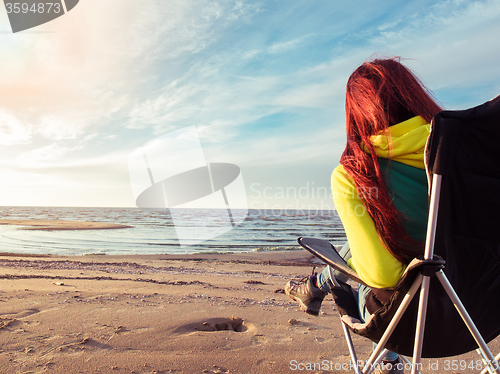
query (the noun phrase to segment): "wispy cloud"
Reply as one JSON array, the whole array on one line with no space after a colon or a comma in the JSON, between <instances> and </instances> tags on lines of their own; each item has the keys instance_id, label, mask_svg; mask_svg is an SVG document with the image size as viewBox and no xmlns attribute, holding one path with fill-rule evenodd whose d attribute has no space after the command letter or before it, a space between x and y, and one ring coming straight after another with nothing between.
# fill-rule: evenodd
<instances>
[{"instance_id":1,"label":"wispy cloud","mask_svg":"<svg viewBox=\"0 0 500 374\"><path fill-rule=\"evenodd\" d=\"M80 192L87 188L93 202L101 202L100 193L110 190L114 180L126 205L130 205L126 166L128 152L161 134L190 125L196 125L205 151L212 162L224 160L260 170L263 175L277 165L284 174L297 172L297 165L313 164L326 170L334 167L343 148L344 136L344 94L346 78L364 60L374 53L414 58L406 61L442 101L452 106L480 101L500 88L498 66L500 48L496 39L500 32L500 4L496 1L430 1L377 3L366 1L340 4L332 1L306 2L279 2L174 0L139 2L132 0L86 0L71 12L41 27L47 34L0 34L0 146L2 180L9 177L10 193L15 193L15 184L27 183L26 175L48 187L44 193L51 195L49 186L59 190L62 185ZM0 18L0 27L7 25L5 17Z\"/></svg>"},{"instance_id":2,"label":"wispy cloud","mask_svg":"<svg viewBox=\"0 0 500 374\"><path fill-rule=\"evenodd\" d=\"M24 119L23 123L28 133L36 133L48 139L56 139L73 137L82 133L88 128L106 124L105 120L116 115L126 115L128 109L136 100L136 93L146 83L153 81L157 78L157 71L153 65L182 58L202 50L212 43L226 27L238 22L244 22L249 17L259 11L258 6L223 1L200 4L195 1L150 2L147 6L130 0L108 1L104 2L89 0L78 5L78 10L43 26L46 30L54 30L54 34L39 35L25 34L0 36L0 55L10 57L2 59L2 73L0 77L0 97L5 98L0 104L6 113L16 112L15 117ZM28 136L22 137L18 130L12 141L30 141Z\"/></svg>"},{"instance_id":3,"label":"wispy cloud","mask_svg":"<svg viewBox=\"0 0 500 374\"><path fill-rule=\"evenodd\" d=\"M371 38L371 45L381 50L388 51L415 59L406 62L416 69L428 84L436 90L448 87L469 87L499 81L500 73L493 62L500 60L500 48L497 48L497 36L500 32L500 2L492 0L484 1L444 1L427 8L420 9L417 13L408 15L393 25L386 25L380 33L374 34Z\"/></svg>"},{"instance_id":4,"label":"wispy cloud","mask_svg":"<svg viewBox=\"0 0 500 374\"><path fill-rule=\"evenodd\" d=\"M0 174L2 178L0 185L0 195L4 196L2 205L83 206L108 206L112 207L129 206L135 206L129 180L127 162L128 152L112 152L105 155L94 157L88 157L78 160L67 160L63 155L66 150L61 147L48 146L13 161L0 160ZM45 161L41 159L34 161L30 156L35 157L38 155L46 157Z\"/></svg>"},{"instance_id":5,"label":"wispy cloud","mask_svg":"<svg viewBox=\"0 0 500 374\"><path fill-rule=\"evenodd\" d=\"M60 146L56 144L50 144L50 145L35 149L28 152L24 153L17 158L17 162L21 164L30 165L30 167L36 166L47 161L52 161L56 160L58 161L71 149L66 147Z\"/></svg>"},{"instance_id":6,"label":"wispy cloud","mask_svg":"<svg viewBox=\"0 0 500 374\"><path fill-rule=\"evenodd\" d=\"M31 142L31 132L29 128L26 124L21 122L16 116L5 111L0 110L0 145L6 145L23 144Z\"/></svg>"},{"instance_id":7,"label":"wispy cloud","mask_svg":"<svg viewBox=\"0 0 500 374\"><path fill-rule=\"evenodd\" d=\"M288 41L275 43L269 46L267 50L270 54L274 54L281 53L295 49L305 42L307 38L311 36L312 35L305 35Z\"/></svg>"}]
</instances>

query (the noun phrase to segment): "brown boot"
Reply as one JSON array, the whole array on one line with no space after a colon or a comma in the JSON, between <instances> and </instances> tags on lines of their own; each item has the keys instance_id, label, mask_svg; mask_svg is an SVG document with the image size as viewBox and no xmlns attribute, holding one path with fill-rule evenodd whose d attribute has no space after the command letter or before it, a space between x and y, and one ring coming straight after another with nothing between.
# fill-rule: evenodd
<instances>
[{"instance_id":1,"label":"brown boot","mask_svg":"<svg viewBox=\"0 0 500 374\"><path fill-rule=\"evenodd\" d=\"M318 315L323 300L326 295L327 294L315 286L316 280L316 276L307 276L298 282L292 281L294 280L288 282L285 287L285 293L292 299L298 302L301 310L312 315Z\"/></svg>"}]
</instances>

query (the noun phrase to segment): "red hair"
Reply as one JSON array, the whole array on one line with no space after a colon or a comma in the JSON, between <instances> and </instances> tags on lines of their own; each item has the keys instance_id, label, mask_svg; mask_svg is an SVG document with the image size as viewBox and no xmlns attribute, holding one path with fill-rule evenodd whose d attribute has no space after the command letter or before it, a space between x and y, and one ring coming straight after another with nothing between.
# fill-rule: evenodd
<instances>
[{"instance_id":1,"label":"red hair","mask_svg":"<svg viewBox=\"0 0 500 374\"><path fill-rule=\"evenodd\" d=\"M377 134L393 125L419 115L429 123L434 115L442 110L431 94L414 74L400 62L400 57L389 59L377 59L364 63L353 72L347 82L346 103L346 118L347 144L340 161L349 175L353 178L358 191L372 191L374 187L378 192L377 198L368 198L360 193L364 206L374 222L379 235L389 252L401 262L408 263L410 259L423 252L423 243L417 242L408 235L401 222L401 214L392 203L385 184L385 179L380 169L376 153L370 141L370 136Z\"/></svg>"}]
</instances>

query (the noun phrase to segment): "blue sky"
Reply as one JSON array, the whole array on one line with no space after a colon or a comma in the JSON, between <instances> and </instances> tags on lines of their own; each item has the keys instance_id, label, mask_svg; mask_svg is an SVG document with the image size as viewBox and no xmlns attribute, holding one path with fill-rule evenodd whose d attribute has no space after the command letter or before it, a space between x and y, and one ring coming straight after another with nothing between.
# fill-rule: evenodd
<instances>
[{"instance_id":1,"label":"blue sky","mask_svg":"<svg viewBox=\"0 0 500 374\"><path fill-rule=\"evenodd\" d=\"M210 162L229 162L240 166L247 190L248 202L252 208L332 208L328 192L330 173L337 164L345 142L344 115L344 95L346 79L358 65L372 56L403 56L405 64L412 68L447 109L459 109L477 105L500 93L500 42L500 2L496 1L253 1L81 0L71 12L51 22L17 34L11 34L5 8L0 8L0 205L53 206L135 206L129 179L127 163L129 154L148 141L174 130L196 125L206 160Z\"/></svg>"}]
</instances>

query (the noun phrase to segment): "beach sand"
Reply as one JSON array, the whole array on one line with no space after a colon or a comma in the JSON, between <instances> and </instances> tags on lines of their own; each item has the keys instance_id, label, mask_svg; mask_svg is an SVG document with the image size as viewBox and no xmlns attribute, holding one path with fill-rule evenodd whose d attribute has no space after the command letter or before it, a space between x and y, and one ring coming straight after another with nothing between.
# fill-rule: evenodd
<instances>
[{"instance_id":1,"label":"beach sand","mask_svg":"<svg viewBox=\"0 0 500 374\"><path fill-rule=\"evenodd\" d=\"M85 221L50 220L42 220L30 219L26 220L4 219L0 219L0 225L11 225L24 226L19 229L28 230L42 230L46 231L69 230L80 230L103 229L114 229L129 228L133 226L109 223Z\"/></svg>"},{"instance_id":2,"label":"beach sand","mask_svg":"<svg viewBox=\"0 0 500 374\"><path fill-rule=\"evenodd\" d=\"M116 256L98 255L72 257L54 256L0 255L0 373L297 373L347 373L349 358L339 319L330 295L325 300L318 318L301 312L296 304L282 292L287 280L310 274L315 260L305 251L298 251L228 254ZM371 342L353 335L360 359L367 360L371 351ZM444 370L446 362L442 359L425 361L438 363L439 368L432 373L468 373L472 370ZM477 354L467 354L453 359L477 361ZM497 339L489 344L496 354L500 350L500 345Z\"/></svg>"},{"instance_id":3,"label":"beach sand","mask_svg":"<svg viewBox=\"0 0 500 374\"><path fill-rule=\"evenodd\" d=\"M317 362L326 359L336 362L348 362L348 350L343 346L338 316L333 312L332 299L325 301L324 312L318 318L304 314L282 291L288 279L310 273L311 269L307 264L310 257L305 251L231 255L137 256L28 257L0 256L1 275L0 284L0 373L9 373L273 373L290 372L290 361Z\"/></svg>"}]
</instances>

